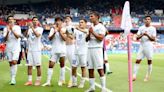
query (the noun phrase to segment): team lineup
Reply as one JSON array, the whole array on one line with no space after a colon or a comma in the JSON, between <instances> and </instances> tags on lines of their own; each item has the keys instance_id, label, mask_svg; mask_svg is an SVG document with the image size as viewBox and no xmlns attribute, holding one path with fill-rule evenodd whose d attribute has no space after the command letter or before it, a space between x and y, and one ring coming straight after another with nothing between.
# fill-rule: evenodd
<instances>
[{"instance_id":1,"label":"team lineup","mask_svg":"<svg viewBox=\"0 0 164 92\"><path fill-rule=\"evenodd\" d=\"M94 69L98 72L100 80L101 88L101 92L108 92L106 86L106 75L111 74L112 72L109 65L108 60L108 56L106 50L104 38L107 33L107 30L103 24L99 21L100 15L96 12L92 12L89 16L91 24L88 28L87 24L87 20L83 18L79 20L79 24L76 26L73 25L71 16L65 16L64 20L60 17L56 17L54 25L51 28L49 33L48 38L52 43L51 55L49 61L49 65L47 69L47 79L45 83L41 84L42 74L41 66L42 66L41 54L42 48L41 37L44 29L41 26L37 17L32 17L32 23L29 23L28 29L24 35L27 39L27 48L28 50L27 55L28 75L27 82L23 85L29 86L33 85L32 79L32 70L33 66L36 66L37 72L37 77L34 84L36 86L49 86L53 83L51 83L53 73L53 69L58 61L60 64L60 71L58 85L61 86L66 84L65 77L65 63L68 59L71 70L70 73L70 78L68 82L67 87L71 88L73 87L84 88L87 76L89 76L89 81L90 87L85 92L95 92L95 80ZM146 57L148 62L148 69L144 81L149 81L152 70L153 46L152 42L156 40L156 28L150 25L151 21L151 16L145 16L144 20L145 24L138 29L137 36L137 40L140 40L140 47L137 56L136 62L134 66L133 77L133 81L137 80L137 75L140 63L143 58ZM10 67L11 79L10 85L15 85L16 83L17 65L21 48L20 43L20 39L22 35L20 26L16 25L13 16L8 16L7 20L9 24L4 28L3 35L5 39L6 43L6 50ZM80 67L82 72L80 82L80 84L77 84L77 68ZM86 74L88 69L88 75ZM104 70L104 66L106 67ZM108 91L111 92L113 91Z\"/></svg>"}]
</instances>

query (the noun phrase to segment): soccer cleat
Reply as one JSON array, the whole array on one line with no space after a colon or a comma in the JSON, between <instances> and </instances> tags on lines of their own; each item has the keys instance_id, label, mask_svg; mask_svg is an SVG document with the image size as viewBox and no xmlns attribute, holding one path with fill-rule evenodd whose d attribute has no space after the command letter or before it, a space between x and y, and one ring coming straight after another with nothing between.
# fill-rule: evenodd
<instances>
[{"instance_id":1,"label":"soccer cleat","mask_svg":"<svg viewBox=\"0 0 164 92\"><path fill-rule=\"evenodd\" d=\"M113 73L114 72L107 71L106 74L108 75Z\"/></svg>"},{"instance_id":2,"label":"soccer cleat","mask_svg":"<svg viewBox=\"0 0 164 92\"><path fill-rule=\"evenodd\" d=\"M89 89L84 92L95 92L95 88L89 88Z\"/></svg>"},{"instance_id":3,"label":"soccer cleat","mask_svg":"<svg viewBox=\"0 0 164 92\"><path fill-rule=\"evenodd\" d=\"M72 81L69 81L68 84L67 88L68 87L72 86Z\"/></svg>"},{"instance_id":4,"label":"soccer cleat","mask_svg":"<svg viewBox=\"0 0 164 92\"><path fill-rule=\"evenodd\" d=\"M136 80L136 76L133 75L133 79L131 80L135 81Z\"/></svg>"},{"instance_id":5,"label":"soccer cleat","mask_svg":"<svg viewBox=\"0 0 164 92\"><path fill-rule=\"evenodd\" d=\"M149 77L145 77L144 80L144 82L147 82L149 79Z\"/></svg>"},{"instance_id":6,"label":"soccer cleat","mask_svg":"<svg viewBox=\"0 0 164 92\"><path fill-rule=\"evenodd\" d=\"M79 88L84 88L84 83L80 83L78 87Z\"/></svg>"},{"instance_id":7,"label":"soccer cleat","mask_svg":"<svg viewBox=\"0 0 164 92\"><path fill-rule=\"evenodd\" d=\"M32 85L32 81L29 81L24 84L26 86L31 86Z\"/></svg>"},{"instance_id":8,"label":"soccer cleat","mask_svg":"<svg viewBox=\"0 0 164 92\"><path fill-rule=\"evenodd\" d=\"M40 80L36 80L34 85L36 86L40 86L41 84Z\"/></svg>"},{"instance_id":9,"label":"soccer cleat","mask_svg":"<svg viewBox=\"0 0 164 92\"><path fill-rule=\"evenodd\" d=\"M43 87L52 85L48 82L47 82L42 85Z\"/></svg>"},{"instance_id":10,"label":"soccer cleat","mask_svg":"<svg viewBox=\"0 0 164 92\"><path fill-rule=\"evenodd\" d=\"M68 88L75 87L77 87L77 83L73 83L73 84L68 86Z\"/></svg>"},{"instance_id":11,"label":"soccer cleat","mask_svg":"<svg viewBox=\"0 0 164 92\"><path fill-rule=\"evenodd\" d=\"M65 84L65 81L59 80L58 82L58 86L61 86Z\"/></svg>"},{"instance_id":12,"label":"soccer cleat","mask_svg":"<svg viewBox=\"0 0 164 92\"><path fill-rule=\"evenodd\" d=\"M12 81L8 84L13 85L17 84L16 83L16 81L14 80L10 80Z\"/></svg>"}]
</instances>

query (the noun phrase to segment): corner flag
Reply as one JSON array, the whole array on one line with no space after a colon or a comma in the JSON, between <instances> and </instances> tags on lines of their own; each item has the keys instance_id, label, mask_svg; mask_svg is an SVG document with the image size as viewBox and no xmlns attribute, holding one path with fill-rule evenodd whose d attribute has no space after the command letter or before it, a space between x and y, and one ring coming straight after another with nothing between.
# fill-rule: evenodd
<instances>
[{"instance_id":1,"label":"corner flag","mask_svg":"<svg viewBox=\"0 0 164 92\"><path fill-rule=\"evenodd\" d=\"M132 77L132 67L131 52L131 45L132 41L131 43L130 30L132 29L132 25L130 11L130 6L129 1L126 1L124 5L123 11L121 24L121 28L124 29L124 34L127 35L128 49L128 75L129 79L128 77L129 81L129 92L133 92L133 88Z\"/></svg>"}]
</instances>

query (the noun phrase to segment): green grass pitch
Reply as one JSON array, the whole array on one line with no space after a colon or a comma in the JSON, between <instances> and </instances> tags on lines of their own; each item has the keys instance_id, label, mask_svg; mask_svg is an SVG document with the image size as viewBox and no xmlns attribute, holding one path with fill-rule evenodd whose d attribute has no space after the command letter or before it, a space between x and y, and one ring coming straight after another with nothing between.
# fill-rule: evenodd
<instances>
[{"instance_id":1,"label":"green grass pitch","mask_svg":"<svg viewBox=\"0 0 164 92\"><path fill-rule=\"evenodd\" d=\"M33 86L24 86L24 84L27 80L27 67L23 65L24 66L18 66L18 71L16 81L17 79L17 84L13 86L9 85L10 78L10 74L8 62L4 61L0 62L0 92L84 92L88 87L89 89L89 83L87 80L83 89L73 88L67 88L67 85L60 87L57 85L57 82L59 78L59 73L60 67L59 69L59 64L56 64L54 68L54 71L51 83L52 83L52 86L48 87L44 87L38 86L39 87ZM146 59L143 60L140 66L140 68L137 76L137 80L134 82L133 83L133 92L164 92L164 54L156 54L154 55L153 64L153 69L150 81L146 82L143 81L144 77L146 73L147 67L147 63ZM127 55L125 54L112 54L110 55L109 56L109 62L111 69L113 72L113 74L108 75L106 80L107 88L112 90L114 92L128 92L128 72ZM42 67L42 84L45 82L47 77L48 59L46 56L43 56L42 62L43 60ZM66 70L66 82L68 82L69 78L69 70ZM33 81L35 81L36 77L36 70L33 70ZM97 72L96 74L96 82L100 84L100 83ZM133 64L134 64L136 55L134 55L136 54L132 55ZM100 88L96 88L96 92L101 92ZM80 69L78 69L79 74L80 73ZM78 77L78 82L80 79L80 77ZM23 63L25 63L24 60Z\"/></svg>"}]
</instances>

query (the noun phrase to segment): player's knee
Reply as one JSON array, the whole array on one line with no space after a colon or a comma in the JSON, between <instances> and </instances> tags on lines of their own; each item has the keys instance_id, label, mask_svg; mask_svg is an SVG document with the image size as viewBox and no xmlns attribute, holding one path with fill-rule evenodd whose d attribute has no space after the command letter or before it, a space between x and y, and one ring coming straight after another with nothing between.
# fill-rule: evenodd
<instances>
[{"instance_id":1,"label":"player's knee","mask_svg":"<svg viewBox=\"0 0 164 92\"><path fill-rule=\"evenodd\" d=\"M50 60L49 64L49 68L53 68L54 65Z\"/></svg>"},{"instance_id":2,"label":"player's knee","mask_svg":"<svg viewBox=\"0 0 164 92\"><path fill-rule=\"evenodd\" d=\"M17 61L13 60L11 63L11 65L16 65L17 63Z\"/></svg>"},{"instance_id":3,"label":"player's knee","mask_svg":"<svg viewBox=\"0 0 164 92\"><path fill-rule=\"evenodd\" d=\"M104 60L104 63L108 63L108 61L106 60Z\"/></svg>"},{"instance_id":4,"label":"player's knee","mask_svg":"<svg viewBox=\"0 0 164 92\"><path fill-rule=\"evenodd\" d=\"M148 65L152 64L152 60L148 60Z\"/></svg>"},{"instance_id":5,"label":"player's knee","mask_svg":"<svg viewBox=\"0 0 164 92\"><path fill-rule=\"evenodd\" d=\"M136 62L136 64L140 64L141 60L142 59L137 59Z\"/></svg>"},{"instance_id":6,"label":"player's knee","mask_svg":"<svg viewBox=\"0 0 164 92\"><path fill-rule=\"evenodd\" d=\"M104 70L102 69L98 69L98 72L101 78L102 77L104 76Z\"/></svg>"},{"instance_id":7,"label":"player's knee","mask_svg":"<svg viewBox=\"0 0 164 92\"><path fill-rule=\"evenodd\" d=\"M64 62L60 62L60 66L61 68L65 66Z\"/></svg>"}]
</instances>

